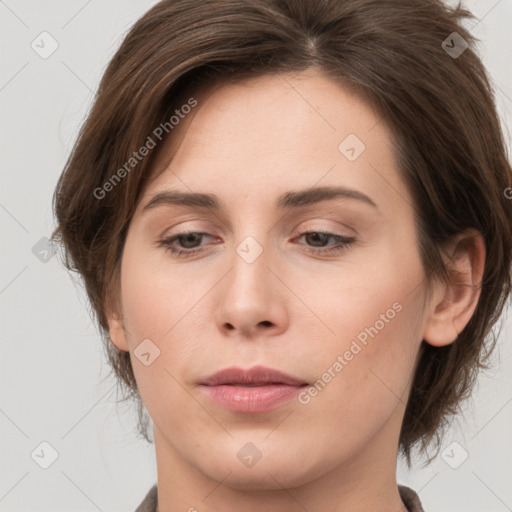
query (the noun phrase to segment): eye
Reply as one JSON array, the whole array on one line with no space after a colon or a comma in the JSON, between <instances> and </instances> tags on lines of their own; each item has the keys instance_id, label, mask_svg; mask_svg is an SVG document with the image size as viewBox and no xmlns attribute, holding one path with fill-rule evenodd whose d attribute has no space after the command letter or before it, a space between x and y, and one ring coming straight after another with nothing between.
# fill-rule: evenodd
<instances>
[{"instance_id":1,"label":"eye","mask_svg":"<svg viewBox=\"0 0 512 512\"><path fill-rule=\"evenodd\" d=\"M308 245L308 252L320 254L333 253L337 253L347 249L349 245L355 241L355 237L347 237L327 232L316 231L302 232L297 239L305 238ZM205 244L198 243L205 237L215 238L208 234L201 232L183 232L159 241L159 245L164 246L166 250L179 257L187 257L202 251L201 246ZM326 244L330 240L334 240L335 244Z\"/></svg>"},{"instance_id":2,"label":"eye","mask_svg":"<svg viewBox=\"0 0 512 512\"><path fill-rule=\"evenodd\" d=\"M315 231L300 233L299 239L303 237L310 243L314 245L308 247L308 251L315 253L336 253L347 249L349 245L355 241L355 237L347 237L327 232ZM329 239L334 241L337 243L328 245L326 243Z\"/></svg>"},{"instance_id":3,"label":"eye","mask_svg":"<svg viewBox=\"0 0 512 512\"><path fill-rule=\"evenodd\" d=\"M197 247L197 242L201 240L202 237L207 236L211 236L206 233L198 232L184 232L162 240L159 243L166 248L165 249L178 256L187 256L199 252L201 249ZM176 247L176 242L182 243L182 247Z\"/></svg>"}]
</instances>

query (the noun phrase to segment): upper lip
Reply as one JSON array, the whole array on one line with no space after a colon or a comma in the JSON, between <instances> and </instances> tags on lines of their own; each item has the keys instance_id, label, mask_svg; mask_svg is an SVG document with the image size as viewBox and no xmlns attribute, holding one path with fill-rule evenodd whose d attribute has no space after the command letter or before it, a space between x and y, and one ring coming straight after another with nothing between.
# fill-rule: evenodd
<instances>
[{"instance_id":1,"label":"upper lip","mask_svg":"<svg viewBox=\"0 0 512 512\"><path fill-rule=\"evenodd\" d=\"M307 384L307 382L284 373L278 370L262 366L256 366L249 369L244 369L237 367L231 367L223 369L211 375L200 382L200 384L212 386L227 384L260 384L264 385L273 384L283 384L297 386Z\"/></svg>"}]
</instances>

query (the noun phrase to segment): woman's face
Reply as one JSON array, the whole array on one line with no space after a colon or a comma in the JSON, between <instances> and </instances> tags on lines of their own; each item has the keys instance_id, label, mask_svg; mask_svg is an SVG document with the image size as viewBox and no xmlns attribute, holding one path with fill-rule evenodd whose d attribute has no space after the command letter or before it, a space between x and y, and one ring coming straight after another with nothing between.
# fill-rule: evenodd
<instances>
[{"instance_id":1,"label":"woman's face","mask_svg":"<svg viewBox=\"0 0 512 512\"><path fill-rule=\"evenodd\" d=\"M271 75L222 86L196 98L198 104L173 129L175 137L164 144L154 165L163 169L148 185L129 225L121 266L121 300L124 329L111 318L111 337L118 348L129 350L141 396L153 420L158 462L199 472L205 477L239 489L274 489L305 484L341 465L357 471L396 460L398 437L419 347L428 323L428 304L413 217L412 200L397 170L390 134L379 115L325 76L308 71L295 75ZM262 365L286 373L309 386L206 386L200 383L217 371L232 367L247 369ZM191 199L196 194L214 195L218 207L200 205L200 200L174 201L180 193ZM230 391L223 402L212 399Z\"/></svg>"}]
</instances>

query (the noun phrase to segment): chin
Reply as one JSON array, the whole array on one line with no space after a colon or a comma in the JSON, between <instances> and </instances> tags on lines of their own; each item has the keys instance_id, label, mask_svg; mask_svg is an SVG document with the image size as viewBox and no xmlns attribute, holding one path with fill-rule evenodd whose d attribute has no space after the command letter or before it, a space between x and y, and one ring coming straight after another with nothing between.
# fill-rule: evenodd
<instances>
[{"instance_id":1,"label":"chin","mask_svg":"<svg viewBox=\"0 0 512 512\"><path fill-rule=\"evenodd\" d=\"M284 488L293 488L301 485L309 480L303 474L299 475L290 474L289 470L297 471L298 468L291 465L283 470L282 466L275 468L273 466L265 467L261 467L257 472L255 468L248 469L242 468L234 468L227 478L221 482L222 484L232 489L248 491L278 491Z\"/></svg>"},{"instance_id":2,"label":"chin","mask_svg":"<svg viewBox=\"0 0 512 512\"><path fill-rule=\"evenodd\" d=\"M198 461L201 465L204 473L214 480L221 481L223 485L233 489L251 491L270 491L298 487L316 479L323 465L319 461L316 467L308 467L303 457L298 463L295 454L291 454L281 453L261 457L255 464L249 467L245 466L237 456L233 457L226 454L216 454L210 465L205 466L205 460ZM219 465L219 460L224 461Z\"/></svg>"}]
</instances>

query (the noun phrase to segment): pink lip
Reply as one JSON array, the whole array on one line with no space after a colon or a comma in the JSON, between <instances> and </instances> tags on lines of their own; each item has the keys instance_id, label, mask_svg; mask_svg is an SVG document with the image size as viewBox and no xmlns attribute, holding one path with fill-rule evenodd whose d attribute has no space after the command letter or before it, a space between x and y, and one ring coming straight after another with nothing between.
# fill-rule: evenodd
<instances>
[{"instance_id":1,"label":"pink lip","mask_svg":"<svg viewBox=\"0 0 512 512\"><path fill-rule=\"evenodd\" d=\"M293 386L300 386L308 383L303 380L299 379L286 374L278 370L262 366L256 366L246 370L238 367L230 367L216 372L200 382L202 385L213 386L227 384L285 384Z\"/></svg>"},{"instance_id":2,"label":"pink lip","mask_svg":"<svg viewBox=\"0 0 512 512\"><path fill-rule=\"evenodd\" d=\"M235 367L228 368L220 371L200 382L201 388L207 396L223 407L238 412L261 412L273 409L296 397L301 388L308 383L277 370L261 366L257 366L247 370Z\"/></svg>"},{"instance_id":3,"label":"pink lip","mask_svg":"<svg viewBox=\"0 0 512 512\"><path fill-rule=\"evenodd\" d=\"M220 405L233 411L239 412L256 413L271 410L276 408L295 397L300 391L303 386L292 386L284 384L279 384L275 385L266 385L254 387L248 387L231 385L201 386L206 395Z\"/></svg>"}]
</instances>

